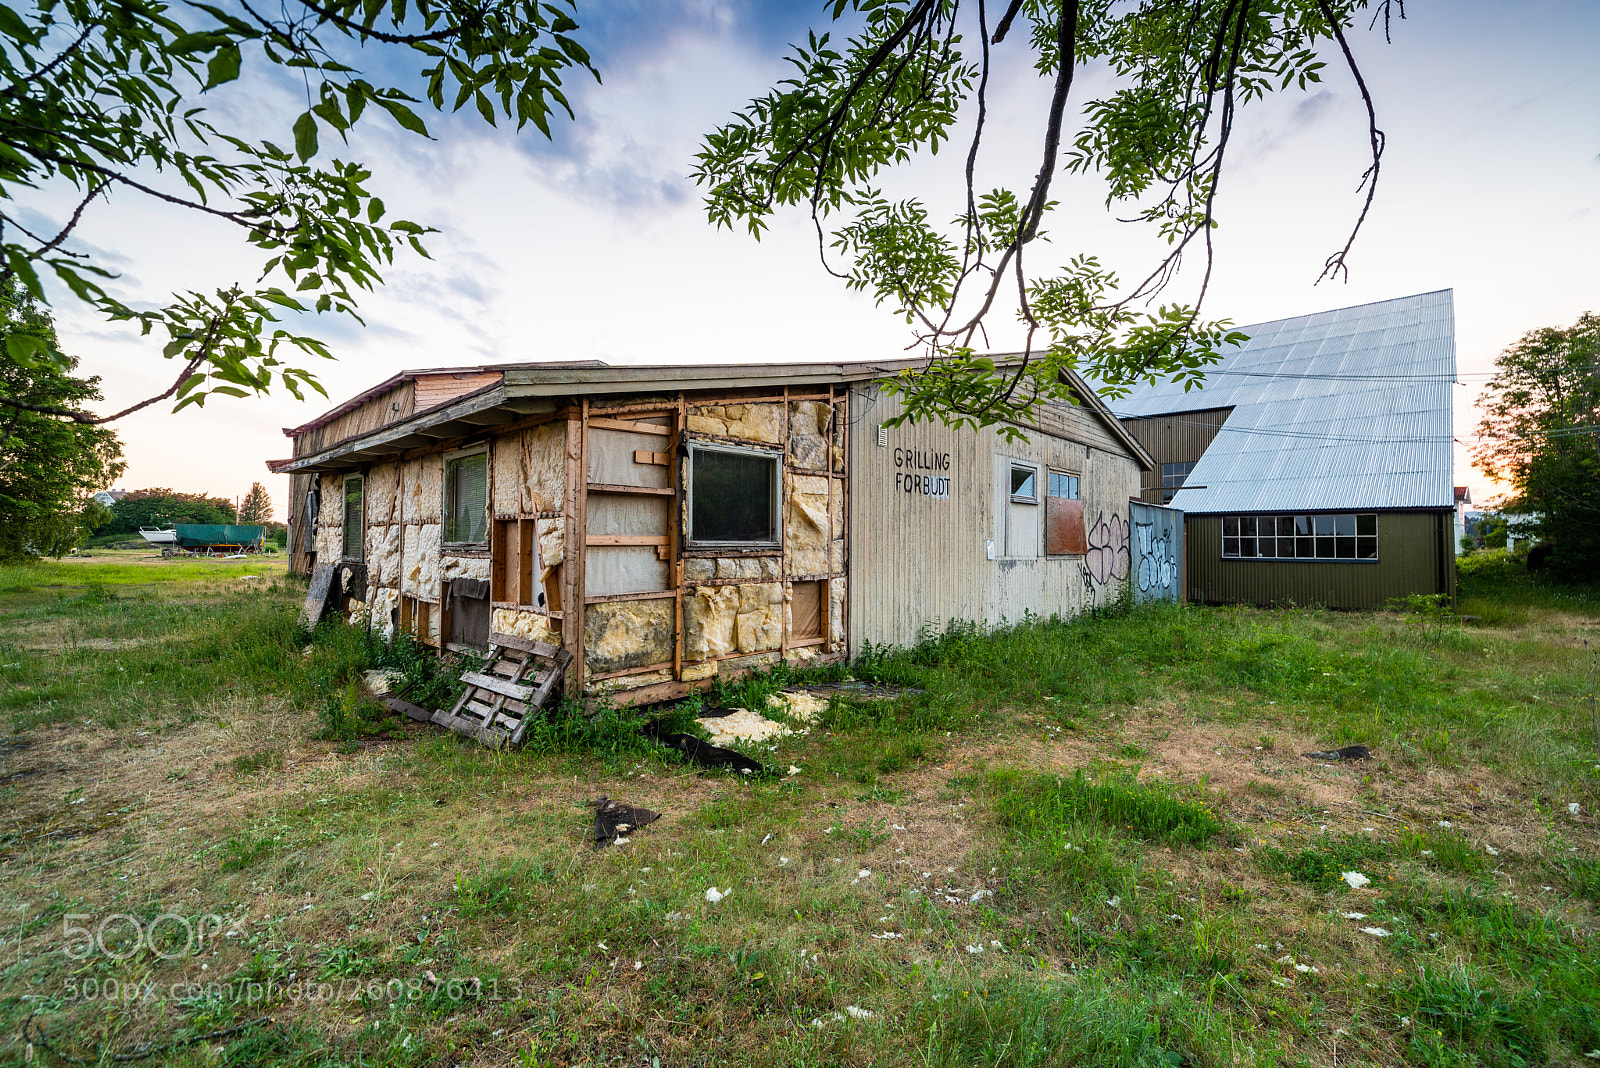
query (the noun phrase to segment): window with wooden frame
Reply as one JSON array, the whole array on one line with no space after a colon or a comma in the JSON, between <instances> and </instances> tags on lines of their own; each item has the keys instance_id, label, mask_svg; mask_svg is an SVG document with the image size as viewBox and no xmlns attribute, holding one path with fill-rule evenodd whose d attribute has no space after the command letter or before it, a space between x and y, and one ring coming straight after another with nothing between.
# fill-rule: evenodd
<instances>
[{"instance_id":1,"label":"window with wooden frame","mask_svg":"<svg viewBox=\"0 0 1600 1068\"><path fill-rule=\"evenodd\" d=\"M444 463L444 544L453 547L488 548L487 452L485 447L474 450L447 454Z\"/></svg>"},{"instance_id":2,"label":"window with wooden frame","mask_svg":"<svg viewBox=\"0 0 1600 1068\"><path fill-rule=\"evenodd\" d=\"M1082 502L1079 496L1079 476L1070 473L1050 470L1047 477L1046 551L1048 555L1084 555L1087 551L1086 532Z\"/></svg>"},{"instance_id":3,"label":"window with wooden frame","mask_svg":"<svg viewBox=\"0 0 1600 1068\"><path fill-rule=\"evenodd\" d=\"M360 475L352 475L345 478L343 484L343 531L342 554L345 559L359 560L364 558L364 478Z\"/></svg>"},{"instance_id":4,"label":"window with wooden frame","mask_svg":"<svg viewBox=\"0 0 1600 1068\"><path fill-rule=\"evenodd\" d=\"M777 547L779 539L779 509L781 501L781 464L779 454L762 450L691 443L689 449L688 495L690 520L689 541L694 546Z\"/></svg>"}]
</instances>

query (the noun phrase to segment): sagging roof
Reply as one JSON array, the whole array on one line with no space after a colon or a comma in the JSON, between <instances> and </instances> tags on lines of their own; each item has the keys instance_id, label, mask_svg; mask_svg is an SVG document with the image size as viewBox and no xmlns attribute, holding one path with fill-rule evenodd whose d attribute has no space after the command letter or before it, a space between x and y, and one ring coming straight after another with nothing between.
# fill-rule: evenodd
<instances>
[{"instance_id":1,"label":"sagging roof","mask_svg":"<svg viewBox=\"0 0 1600 1068\"><path fill-rule=\"evenodd\" d=\"M1205 386L1188 392L1170 382L1137 387L1129 397L1109 403L1121 417L1163 416L1232 407L1232 412L1170 504L1194 514L1395 509L1451 509L1454 505L1452 391L1456 370L1452 290L1439 291L1243 327L1250 340L1207 371Z\"/></svg>"},{"instance_id":2,"label":"sagging roof","mask_svg":"<svg viewBox=\"0 0 1600 1068\"><path fill-rule=\"evenodd\" d=\"M402 372L299 427L284 430L291 437L321 426L410 378L455 372L498 373L501 377L491 384L372 431L345 439L306 455L267 463L272 472L330 471L393 458L396 454L441 441L464 436L529 415L554 410L562 400L583 396L803 386L871 381L922 365L918 359L882 361L826 362L791 364L711 364L611 366L598 361L521 363ZM1084 379L1068 371L1068 384L1146 470L1153 461Z\"/></svg>"}]
</instances>

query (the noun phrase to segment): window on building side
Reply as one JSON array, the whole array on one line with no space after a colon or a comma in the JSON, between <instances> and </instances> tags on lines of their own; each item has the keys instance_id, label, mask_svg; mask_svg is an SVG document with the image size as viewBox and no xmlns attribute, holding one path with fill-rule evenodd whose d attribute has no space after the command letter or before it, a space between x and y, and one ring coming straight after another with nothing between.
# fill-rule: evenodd
<instances>
[{"instance_id":1,"label":"window on building side","mask_svg":"<svg viewBox=\"0 0 1600 1068\"><path fill-rule=\"evenodd\" d=\"M1007 557L1037 557L1043 554L1044 544L1043 517L1040 507L1040 467L1012 460L1009 464L1007 480L999 489L1009 485L1009 493L1001 514L1003 555Z\"/></svg>"},{"instance_id":2,"label":"window on building side","mask_svg":"<svg viewBox=\"0 0 1600 1068\"><path fill-rule=\"evenodd\" d=\"M1034 467L1017 464L1012 464L1010 478L1012 500L1019 503L1037 503L1037 473Z\"/></svg>"},{"instance_id":3,"label":"window on building side","mask_svg":"<svg viewBox=\"0 0 1600 1068\"><path fill-rule=\"evenodd\" d=\"M1223 558L1376 561L1378 557L1376 514L1322 515L1229 516L1223 518Z\"/></svg>"},{"instance_id":4,"label":"window on building side","mask_svg":"<svg viewBox=\"0 0 1600 1068\"><path fill-rule=\"evenodd\" d=\"M1079 498L1079 479L1077 475L1051 470L1047 478L1046 555L1081 555L1087 551L1086 536L1082 502Z\"/></svg>"},{"instance_id":5,"label":"window on building side","mask_svg":"<svg viewBox=\"0 0 1600 1068\"><path fill-rule=\"evenodd\" d=\"M1170 502L1176 491L1184 485L1187 478L1198 462L1162 463L1162 500L1164 504Z\"/></svg>"},{"instance_id":6,"label":"window on building side","mask_svg":"<svg viewBox=\"0 0 1600 1068\"><path fill-rule=\"evenodd\" d=\"M444 542L451 545L485 545L488 540L487 473L487 452L481 450L475 453L447 456L445 462L445 505Z\"/></svg>"},{"instance_id":7,"label":"window on building side","mask_svg":"<svg viewBox=\"0 0 1600 1068\"><path fill-rule=\"evenodd\" d=\"M738 450L695 445L691 447L689 488L690 506L690 542L703 545L774 545L778 542L779 464L778 455L755 450Z\"/></svg>"},{"instance_id":8,"label":"window on building side","mask_svg":"<svg viewBox=\"0 0 1600 1068\"><path fill-rule=\"evenodd\" d=\"M347 559L363 559L364 503L364 481L362 475L348 476L343 483L344 498L342 555Z\"/></svg>"}]
</instances>

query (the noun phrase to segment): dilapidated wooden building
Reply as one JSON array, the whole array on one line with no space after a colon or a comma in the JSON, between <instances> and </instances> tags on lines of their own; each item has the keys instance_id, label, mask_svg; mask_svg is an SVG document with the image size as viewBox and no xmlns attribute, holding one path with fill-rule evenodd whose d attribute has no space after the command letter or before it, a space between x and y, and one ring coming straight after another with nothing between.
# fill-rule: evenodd
<instances>
[{"instance_id":1,"label":"dilapidated wooden building","mask_svg":"<svg viewBox=\"0 0 1600 1068\"><path fill-rule=\"evenodd\" d=\"M1117 595L1130 570L1128 513L1151 459L1085 384L1073 380L1079 403L1051 403L1017 443L991 430L883 426L900 408L877 383L906 363L619 367L586 361L405 372L287 433L294 455L268 466L293 478L290 535L294 570L308 575L316 563L344 564L341 608L389 632L404 631L441 648L481 649L490 630L563 646L573 654L568 687L634 704L677 697L717 676L773 662L843 659L866 643L908 645L926 629L959 619L992 624L1033 614L1072 614Z\"/></svg>"}]
</instances>

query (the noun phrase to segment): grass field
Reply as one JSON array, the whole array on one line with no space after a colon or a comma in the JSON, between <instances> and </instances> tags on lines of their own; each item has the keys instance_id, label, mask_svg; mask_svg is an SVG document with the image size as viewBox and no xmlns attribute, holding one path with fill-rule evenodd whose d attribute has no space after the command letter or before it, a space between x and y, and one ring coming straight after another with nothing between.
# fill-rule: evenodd
<instances>
[{"instance_id":1,"label":"grass field","mask_svg":"<svg viewBox=\"0 0 1600 1068\"><path fill-rule=\"evenodd\" d=\"M259 563L96 559L0 571L0 1062L152 1051L147 1063L183 1065L1387 1065L1585 1065L1600 1047L1600 772L1588 677L1600 642L1600 592L1539 587L1501 557L1474 559L1462 579L1462 621L1417 615L1162 606L984 633L958 626L910 651L870 651L850 668L855 677L915 689L887 702L835 697L817 725L750 752L779 771L759 780L698 772L636 735L637 716L559 714L519 753L495 753L377 711L353 680L379 658L441 694L449 683L404 649L376 649L361 633L324 626L307 653L294 623L301 587ZM664 813L621 845L593 848L586 805L604 794ZM1331 765L1299 754L1356 742L1373 747L1376 761ZM784 678L758 679L716 699L758 702Z\"/></svg>"}]
</instances>

